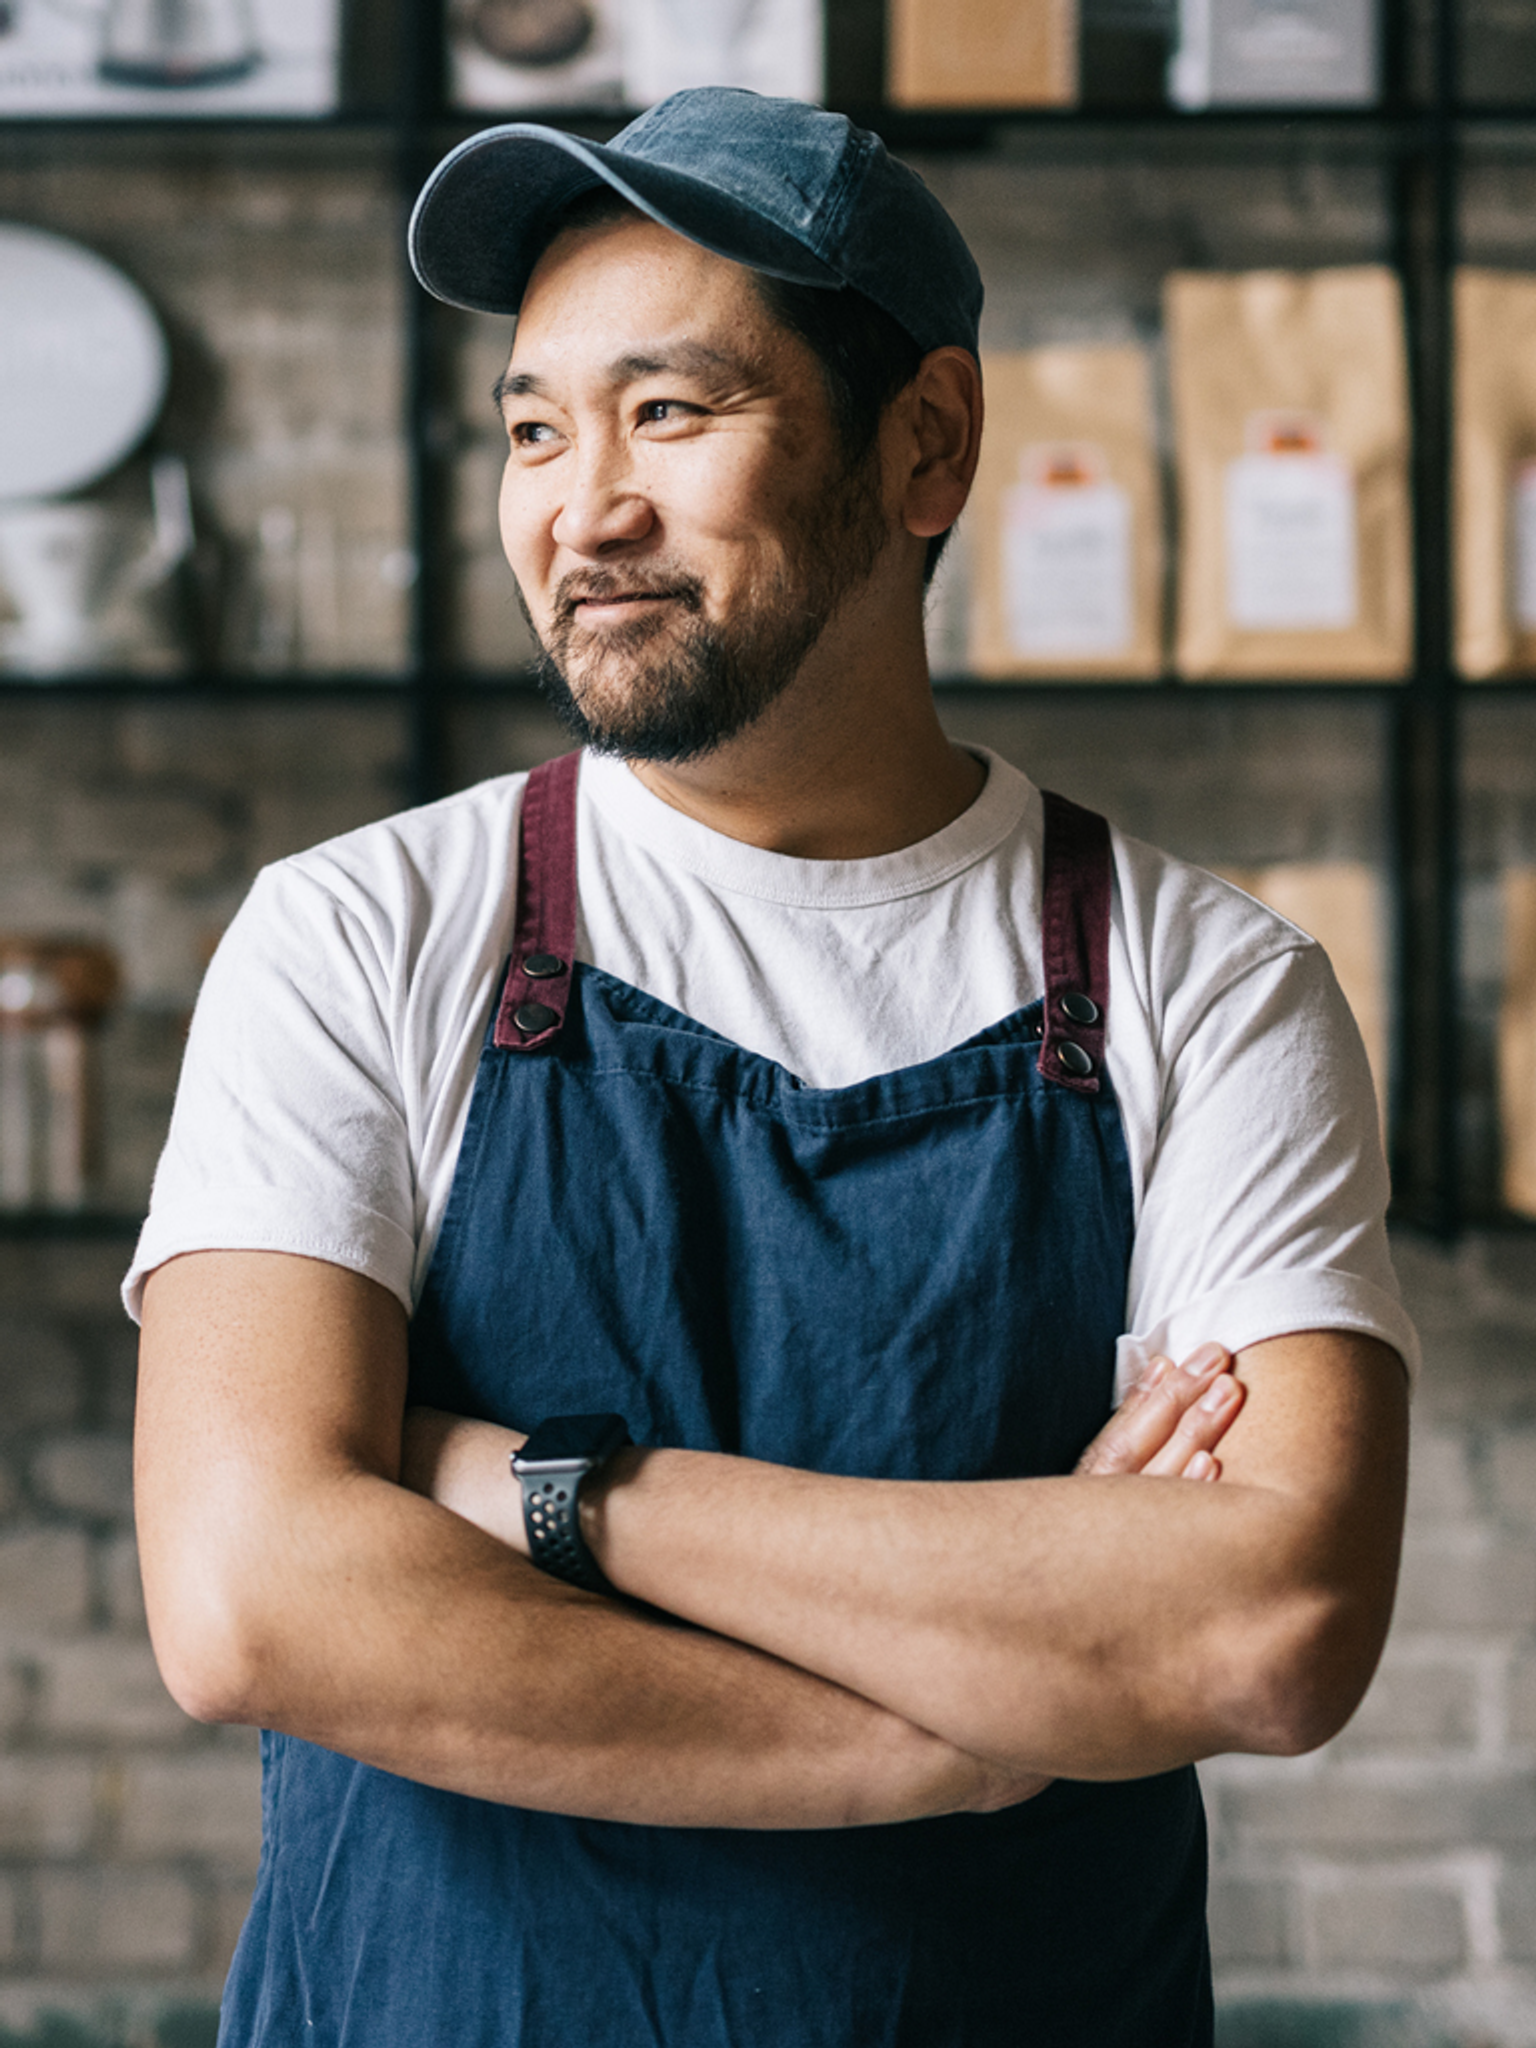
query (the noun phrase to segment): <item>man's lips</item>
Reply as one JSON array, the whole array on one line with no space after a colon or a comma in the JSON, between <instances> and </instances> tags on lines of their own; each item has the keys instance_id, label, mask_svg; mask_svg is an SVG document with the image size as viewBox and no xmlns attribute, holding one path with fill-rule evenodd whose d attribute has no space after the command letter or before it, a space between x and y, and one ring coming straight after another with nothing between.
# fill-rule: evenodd
<instances>
[{"instance_id":1,"label":"man's lips","mask_svg":"<svg viewBox=\"0 0 1536 2048\"><path fill-rule=\"evenodd\" d=\"M686 602L686 592L669 589L644 589L632 591L594 593L569 599L565 608L567 618L573 624L600 626L605 623L616 623L639 609Z\"/></svg>"},{"instance_id":2,"label":"man's lips","mask_svg":"<svg viewBox=\"0 0 1536 2048\"><path fill-rule=\"evenodd\" d=\"M675 601L681 596L680 592L669 590L640 590L629 592L595 594L577 597L570 601L572 612L640 604Z\"/></svg>"}]
</instances>

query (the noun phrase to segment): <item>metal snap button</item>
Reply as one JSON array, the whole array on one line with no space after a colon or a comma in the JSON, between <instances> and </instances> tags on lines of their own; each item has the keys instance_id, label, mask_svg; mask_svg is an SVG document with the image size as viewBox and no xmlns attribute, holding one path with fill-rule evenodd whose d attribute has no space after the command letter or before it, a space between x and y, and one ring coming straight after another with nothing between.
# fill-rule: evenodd
<instances>
[{"instance_id":1,"label":"metal snap button","mask_svg":"<svg viewBox=\"0 0 1536 2048\"><path fill-rule=\"evenodd\" d=\"M519 1030L526 1036L535 1036L549 1029L560 1021L558 1013L546 1005L536 1002L529 1002L521 1005L515 1010L513 1020Z\"/></svg>"},{"instance_id":2,"label":"metal snap button","mask_svg":"<svg viewBox=\"0 0 1536 2048\"><path fill-rule=\"evenodd\" d=\"M1080 1025L1089 1026L1099 1022L1100 1009L1090 996L1076 991L1068 991L1060 997L1060 1009L1073 1022Z\"/></svg>"},{"instance_id":3,"label":"metal snap button","mask_svg":"<svg viewBox=\"0 0 1536 2048\"><path fill-rule=\"evenodd\" d=\"M565 962L557 956L547 953L536 953L526 957L523 963L523 971L529 978L538 979L557 977L565 972Z\"/></svg>"},{"instance_id":4,"label":"metal snap button","mask_svg":"<svg viewBox=\"0 0 1536 2048\"><path fill-rule=\"evenodd\" d=\"M1089 1054L1073 1040L1062 1040L1057 1046L1058 1063L1069 1073L1080 1078L1085 1078L1094 1072L1094 1063Z\"/></svg>"}]
</instances>

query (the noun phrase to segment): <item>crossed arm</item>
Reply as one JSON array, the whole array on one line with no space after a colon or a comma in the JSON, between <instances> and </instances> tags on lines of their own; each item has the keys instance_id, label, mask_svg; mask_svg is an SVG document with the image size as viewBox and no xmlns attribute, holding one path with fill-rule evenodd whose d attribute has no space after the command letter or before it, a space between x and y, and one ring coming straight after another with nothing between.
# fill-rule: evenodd
<instances>
[{"instance_id":1,"label":"crossed arm","mask_svg":"<svg viewBox=\"0 0 1536 2048\"><path fill-rule=\"evenodd\" d=\"M415 1417L401 1474L406 1322L392 1296L343 1269L282 1254L198 1253L160 1268L146 1291L136 1478L150 1624L170 1689L193 1714L278 1727L415 1779L495 1800L613 1819L743 1827L848 1825L1010 1804L1054 1775L1132 1777L1223 1748L1294 1750L1322 1740L1351 1712L1376 1662L1390 1607L1400 1529L1406 1429L1402 1368L1385 1346L1336 1332L1277 1339L1195 1374L1168 1373L1117 1417L1078 1477L950 1485L845 1480L677 1450L622 1454L592 1501L588 1538L617 1586L696 1626L686 1629L551 1582L526 1563L505 1454L515 1436L487 1425Z\"/></svg>"}]
</instances>

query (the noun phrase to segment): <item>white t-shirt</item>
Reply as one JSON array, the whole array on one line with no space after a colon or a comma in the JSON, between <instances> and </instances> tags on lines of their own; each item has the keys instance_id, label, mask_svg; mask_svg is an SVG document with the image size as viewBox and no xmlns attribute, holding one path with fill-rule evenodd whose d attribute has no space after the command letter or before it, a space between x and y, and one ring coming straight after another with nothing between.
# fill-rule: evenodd
<instances>
[{"instance_id":1,"label":"white t-shirt","mask_svg":"<svg viewBox=\"0 0 1536 2048\"><path fill-rule=\"evenodd\" d=\"M136 1315L144 1276L167 1258L196 1249L272 1249L329 1260L369 1276L414 1308L447 1202L486 1021L511 944L518 814L525 777L504 776L266 868L220 945L199 997L166 1149L124 1297ZM1301 1328L1345 1328L1379 1336L1414 1366L1418 1349L1391 1271L1383 1220L1387 1191L1375 1098L1358 1034L1321 948L1294 927L1214 877L1117 833L1106 1060L1125 1124L1137 1229L1118 1362L1122 1386L1156 1349L1179 1356L1209 1338L1233 1348ZM825 1089L930 1060L1042 994L1040 793L1012 767L978 747L989 773L981 796L945 830L896 853L851 862L795 859L723 837L658 800L619 761L586 758L578 803L579 957Z\"/></svg>"}]
</instances>

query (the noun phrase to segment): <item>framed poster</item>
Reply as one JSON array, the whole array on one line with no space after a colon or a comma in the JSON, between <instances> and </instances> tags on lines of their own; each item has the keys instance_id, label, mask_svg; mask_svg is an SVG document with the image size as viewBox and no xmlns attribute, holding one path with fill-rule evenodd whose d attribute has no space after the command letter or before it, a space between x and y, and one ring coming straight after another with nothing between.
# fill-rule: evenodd
<instances>
[{"instance_id":1,"label":"framed poster","mask_svg":"<svg viewBox=\"0 0 1536 2048\"><path fill-rule=\"evenodd\" d=\"M820 0L626 0L623 25L625 99L643 108L681 89L710 85L743 88L765 94L818 101L823 93L823 24Z\"/></svg>"},{"instance_id":2,"label":"framed poster","mask_svg":"<svg viewBox=\"0 0 1536 2048\"><path fill-rule=\"evenodd\" d=\"M624 103L620 0L447 0L448 94L456 106L514 113L533 109L618 107Z\"/></svg>"},{"instance_id":3,"label":"framed poster","mask_svg":"<svg viewBox=\"0 0 1536 2048\"><path fill-rule=\"evenodd\" d=\"M1170 96L1176 105L1190 109L1231 105L1370 105L1379 97L1379 26L1376 0L1179 0L1179 45L1168 72Z\"/></svg>"},{"instance_id":4,"label":"framed poster","mask_svg":"<svg viewBox=\"0 0 1536 2048\"><path fill-rule=\"evenodd\" d=\"M1070 105L1078 98L1078 0L888 0L887 91L894 106L918 108L1047 105Z\"/></svg>"},{"instance_id":5,"label":"framed poster","mask_svg":"<svg viewBox=\"0 0 1536 2048\"><path fill-rule=\"evenodd\" d=\"M0 113L15 116L140 116L161 119L215 115L324 114L338 103L339 0L7 0L0 7Z\"/></svg>"}]
</instances>

